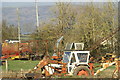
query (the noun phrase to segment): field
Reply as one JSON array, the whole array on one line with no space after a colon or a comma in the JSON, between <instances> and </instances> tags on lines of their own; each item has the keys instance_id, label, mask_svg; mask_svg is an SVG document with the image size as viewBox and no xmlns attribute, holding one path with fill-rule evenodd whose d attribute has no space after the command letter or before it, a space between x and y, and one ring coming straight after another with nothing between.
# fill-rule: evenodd
<instances>
[{"instance_id":1,"label":"field","mask_svg":"<svg viewBox=\"0 0 120 80\"><path fill-rule=\"evenodd\" d=\"M25 60L27 61L15 60L9 60L8 63L8 71L6 74L6 69L5 65L1 66L0 67L1 69L2 67L3 75L3 76L7 77L8 74L8 76L13 75L10 77L17 77L14 75L19 74L17 75L21 76L25 75L23 74L26 73L31 69L33 69L35 65L37 65L39 61L29 61ZM96 76L92 76L89 78L112 78L112 74L115 68L114 64L113 66L112 66L101 72L97 75ZM79 76L80 77L77 76L62 76L63 79L64 78L82 78ZM97 63L94 64L95 66L100 64ZM61 78L62 77L60 77L56 76L54 77ZM100 68L96 68L95 71L98 69ZM22 75L21 74L22 72Z\"/></svg>"},{"instance_id":2,"label":"field","mask_svg":"<svg viewBox=\"0 0 120 80\"><path fill-rule=\"evenodd\" d=\"M9 61L8 62L8 70L18 71L22 69L25 70L33 69L35 66L36 65L37 65L39 61L29 61L25 60L27 61L23 60L25 61L21 60L23 61L19 60L11 60ZM5 69L5 65L3 65L2 68L3 72Z\"/></svg>"}]
</instances>

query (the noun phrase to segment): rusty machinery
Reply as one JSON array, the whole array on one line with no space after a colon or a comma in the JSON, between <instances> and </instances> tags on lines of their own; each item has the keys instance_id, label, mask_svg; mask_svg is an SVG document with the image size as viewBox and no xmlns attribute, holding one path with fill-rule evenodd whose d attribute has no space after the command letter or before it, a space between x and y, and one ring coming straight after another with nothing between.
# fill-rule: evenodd
<instances>
[{"instance_id":1,"label":"rusty machinery","mask_svg":"<svg viewBox=\"0 0 120 80\"><path fill-rule=\"evenodd\" d=\"M112 76L112 78L120 78L120 60L116 60L116 68L113 73Z\"/></svg>"},{"instance_id":2,"label":"rusty machinery","mask_svg":"<svg viewBox=\"0 0 120 80\"><path fill-rule=\"evenodd\" d=\"M36 40L30 40L28 41L21 41L20 43L18 42L12 43L8 43L6 42L2 43L2 54L1 58L2 60L10 58L13 59L33 59L33 56L35 60L36 56L34 55L39 53L38 50L38 42L40 41Z\"/></svg>"},{"instance_id":3,"label":"rusty machinery","mask_svg":"<svg viewBox=\"0 0 120 80\"><path fill-rule=\"evenodd\" d=\"M117 62L120 62L115 60L119 58L115 58L118 56L112 53L106 53L105 56L101 57L100 63L102 63L98 66L94 66L94 68L99 67L103 67L99 69L98 69L94 75L96 75L100 73L102 71L115 64L117 64L119 63ZM99 47L99 46L103 41L107 40L115 35L120 29L120 28L118 28L114 30L111 34L106 37L103 38L96 42L98 43L95 44L91 46L93 47L88 48L88 50L92 51L93 50ZM117 66L117 67L113 74L114 77L116 74L116 72L118 72L120 68L118 68L118 65ZM98 60L98 62L99 62L99 61ZM117 73L117 75L118 75L118 74Z\"/></svg>"},{"instance_id":4,"label":"rusty machinery","mask_svg":"<svg viewBox=\"0 0 120 80\"><path fill-rule=\"evenodd\" d=\"M115 64L115 62L107 63L103 63L103 68L100 69L95 72L97 73L94 73L93 67L96 68L93 65L93 63L90 63L89 59L90 53L90 51L97 48L101 43L102 42L108 39L118 32L120 29L116 29L115 31L108 36L99 40L96 44L86 50L90 50L88 51L83 51L84 44L80 43L74 43L70 44L70 46L65 48L68 49L63 52L61 52L58 50L57 54L53 54L52 58L49 56L48 55L43 58L43 60L42 60L37 64L39 65L36 65L34 69L28 72L25 76L28 77L37 78L42 76L38 75L40 74L36 75L38 71L39 74L39 70L41 70L41 74L45 74L43 75L45 76L58 75L66 74L71 75L80 75L78 76L84 75L88 76L89 75L97 75L97 74L105 69L110 66L114 64ZM56 43L57 49L60 42L63 38L63 35L61 38L57 40L57 45ZM75 49L72 49L73 44ZM83 47L78 47L78 45L81 46Z\"/></svg>"},{"instance_id":5,"label":"rusty machinery","mask_svg":"<svg viewBox=\"0 0 120 80\"><path fill-rule=\"evenodd\" d=\"M90 51L83 51L84 45L83 43L70 43L72 44L67 44L66 48L64 49L67 49L63 52L58 51L58 52L53 54L52 58L49 56L48 55L43 58L43 60L42 60L38 63L39 64L35 66L34 69L29 72L25 75L27 78L31 77L36 78L41 77L40 75L36 75L38 71L38 74L40 69L41 71L42 76L44 75L46 77L53 75L63 75L61 74L70 75L77 75L81 76L84 75L88 76L90 75L94 75L93 67L93 63L89 63L89 61ZM57 49L59 44L60 43L63 37L63 35L61 38L57 40L57 45L56 43L57 47L56 45Z\"/></svg>"}]
</instances>

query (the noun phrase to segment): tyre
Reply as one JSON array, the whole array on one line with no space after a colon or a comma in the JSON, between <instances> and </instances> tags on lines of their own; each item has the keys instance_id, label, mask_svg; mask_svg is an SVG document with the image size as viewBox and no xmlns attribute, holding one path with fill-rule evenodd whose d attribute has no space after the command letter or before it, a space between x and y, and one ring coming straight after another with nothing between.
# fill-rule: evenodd
<instances>
[{"instance_id":1,"label":"tyre","mask_svg":"<svg viewBox=\"0 0 120 80\"><path fill-rule=\"evenodd\" d=\"M90 70L87 66L78 66L74 71L73 75L74 73L74 75L83 76L88 76L92 75L92 74Z\"/></svg>"}]
</instances>

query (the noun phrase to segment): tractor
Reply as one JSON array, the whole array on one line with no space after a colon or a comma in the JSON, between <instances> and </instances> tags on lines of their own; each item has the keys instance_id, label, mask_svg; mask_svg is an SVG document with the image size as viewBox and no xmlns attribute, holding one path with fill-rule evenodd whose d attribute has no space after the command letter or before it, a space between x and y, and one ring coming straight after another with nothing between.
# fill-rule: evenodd
<instances>
[{"instance_id":1,"label":"tractor","mask_svg":"<svg viewBox=\"0 0 120 80\"><path fill-rule=\"evenodd\" d=\"M50 57L47 50L45 55L43 59L34 67L35 68L29 71L29 72L25 74L25 78L36 78L47 77L56 75L60 76L64 74L64 76L71 75L76 75L80 76L84 75L85 76L96 75L100 72L107 68L107 67L111 66L117 62L112 61L114 62L108 63L103 63L103 68L97 70L95 74L93 68L96 68L93 65L93 63L90 63L91 58L90 57L90 51L94 50L95 49L104 41L109 39L110 38L120 30L120 28L118 29L117 29L112 33L106 37L103 38L98 41L97 42L96 44L91 47L85 50L84 49L84 44L82 43L71 43L67 44L64 51L63 52L60 48L59 50L59 45L61 42L63 38L63 35L59 40L58 38L56 46L57 50L53 55L54 56Z\"/></svg>"},{"instance_id":2,"label":"tractor","mask_svg":"<svg viewBox=\"0 0 120 80\"><path fill-rule=\"evenodd\" d=\"M87 75L92 75L93 72L92 67L93 67L92 63L89 63L89 59L90 53L89 51L65 51L64 54L63 59L63 63L67 63L67 72L72 75L72 74L75 75L80 75L78 76L84 75L89 76Z\"/></svg>"},{"instance_id":3,"label":"tractor","mask_svg":"<svg viewBox=\"0 0 120 80\"><path fill-rule=\"evenodd\" d=\"M52 59L50 56L46 55L38 64L38 65L35 66L33 70L30 71L26 74L24 75L28 78L38 78L42 76L49 77L47 76L59 75L59 76L63 74L65 75L63 76L72 75L87 76L94 75L93 67L93 63L89 63L90 53L90 51L83 51L84 45L83 43L71 43L73 44L68 44L65 49L64 52L60 52L60 51L56 53L53 54ZM41 70L41 74L40 72Z\"/></svg>"}]
</instances>

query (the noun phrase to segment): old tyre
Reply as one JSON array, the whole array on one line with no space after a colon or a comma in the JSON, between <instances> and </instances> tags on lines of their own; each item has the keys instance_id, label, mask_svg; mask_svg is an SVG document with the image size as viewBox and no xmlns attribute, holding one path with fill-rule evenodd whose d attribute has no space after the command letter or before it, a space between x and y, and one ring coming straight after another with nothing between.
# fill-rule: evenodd
<instances>
[{"instance_id":1,"label":"old tyre","mask_svg":"<svg viewBox=\"0 0 120 80\"><path fill-rule=\"evenodd\" d=\"M80 66L75 69L73 74L76 75L81 76L85 75L83 76L88 76L92 75L91 71L90 70L87 66Z\"/></svg>"}]
</instances>

